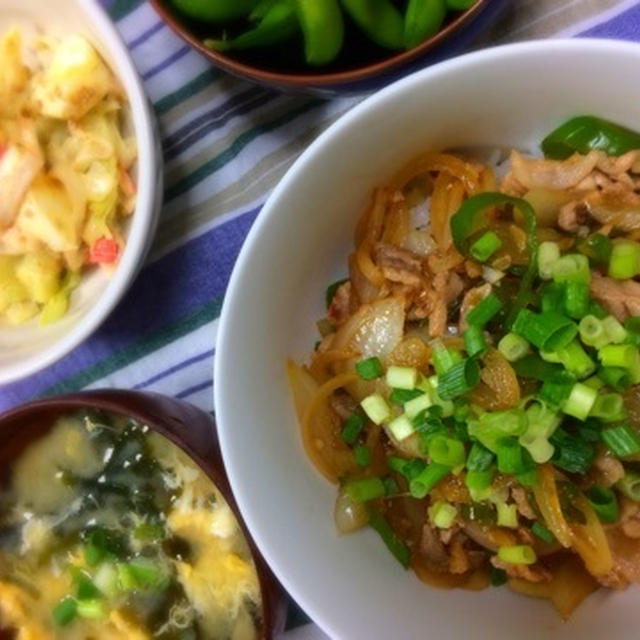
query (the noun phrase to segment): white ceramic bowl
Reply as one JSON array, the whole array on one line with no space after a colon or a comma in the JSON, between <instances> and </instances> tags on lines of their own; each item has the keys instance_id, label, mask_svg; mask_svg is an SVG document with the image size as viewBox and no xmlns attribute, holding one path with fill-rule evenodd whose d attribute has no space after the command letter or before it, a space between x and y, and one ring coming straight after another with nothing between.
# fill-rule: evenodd
<instances>
[{"instance_id":1,"label":"white ceramic bowl","mask_svg":"<svg viewBox=\"0 0 640 640\"><path fill-rule=\"evenodd\" d=\"M303 454L283 364L288 356L304 360L316 339L315 320L323 315L323 296L326 285L344 274L354 226L374 187L384 183L402 164L420 151L474 145L535 147L544 135L564 119L575 114L596 114L640 131L640 45L591 40L549 41L511 45L475 53L445 62L398 82L357 106L316 140L289 171L263 209L244 246L231 280L217 337L215 392L218 426L225 463L237 501L256 542L281 582L330 637L342 640L375 639L508 640L635 638L640 622L637 588L621 593L601 591L589 597L566 624L561 622L548 603L516 595L505 588L473 592L440 590L421 584L413 574L402 569L370 530L339 538L331 516L336 490L318 475Z\"/></svg>"},{"instance_id":2,"label":"white ceramic bowl","mask_svg":"<svg viewBox=\"0 0 640 640\"><path fill-rule=\"evenodd\" d=\"M106 318L125 292L141 265L155 230L161 199L162 184L161 155L152 112L139 77L125 46L115 28L96 0L56 0L49 2L38 0L0 0L0 34L13 25L19 26L27 36L37 31L56 34L84 33L96 47L119 79L129 99L132 125L138 145L137 182L137 203L126 234L127 243L115 272L109 277L98 271L90 277L85 277L73 295L70 310L61 321L46 327L38 327L36 322L14 328L0 328L0 384L4 384L34 373L61 358L88 337Z\"/></svg>"}]
</instances>

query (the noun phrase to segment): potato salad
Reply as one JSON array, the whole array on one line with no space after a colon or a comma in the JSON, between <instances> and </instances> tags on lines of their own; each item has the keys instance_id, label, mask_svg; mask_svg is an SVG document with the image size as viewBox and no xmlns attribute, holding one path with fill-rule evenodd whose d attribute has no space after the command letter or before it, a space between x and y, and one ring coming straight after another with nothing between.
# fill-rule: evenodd
<instances>
[{"instance_id":1,"label":"potato salad","mask_svg":"<svg viewBox=\"0 0 640 640\"><path fill-rule=\"evenodd\" d=\"M110 69L87 39L79 35L70 35L59 39L42 35L26 42L18 28L0 36L0 210L0 325L16 325L37 319L42 326L61 318L67 312L71 293L89 271L99 268L113 270L125 244L124 226L135 207L136 186L131 172L136 158L135 139L126 135L126 97Z\"/></svg>"}]
</instances>

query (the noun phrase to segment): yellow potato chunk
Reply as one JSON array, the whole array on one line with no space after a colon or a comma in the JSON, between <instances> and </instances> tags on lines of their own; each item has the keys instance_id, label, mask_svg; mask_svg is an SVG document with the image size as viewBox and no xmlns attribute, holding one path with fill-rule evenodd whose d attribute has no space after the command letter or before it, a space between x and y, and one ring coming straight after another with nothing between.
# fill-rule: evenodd
<instances>
[{"instance_id":1,"label":"yellow potato chunk","mask_svg":"<svg viewBox=\"0 0 640 640\"><path fill-rule=\"evenodd\" d=\"M29 296L27 290L21 282L17 279L16 272L17 258L12 256L0 255L0 313L5 312L12 304L28 301Z\"/></svg>"},{"instance_id":2,"label":"yellow potato chunk","mask_svg":"<svg viewBox=\"0 0 640 640\"><path fill-rule=\"evenodd\" d=\"M114 83L111 73L93 46L83 36L73 35L63 39L55 51L51 64L37 80L33 95L40 111L43 115L54 118L77 120L82 117L102 100L113 87Z\"/></svg>"},{"instance_id":3,"label":"yellow potato chunk","mask_svg":"<svg viewBox=\"0 0 640 640\"><path fill-rule=\"evenodd\" d=\"M30 299L37 303L44 304L60 289L61 261L53 254L45 250L26 254L18 263L16 269L16 276L29 292Z\"/></svg>"}]
</instances>

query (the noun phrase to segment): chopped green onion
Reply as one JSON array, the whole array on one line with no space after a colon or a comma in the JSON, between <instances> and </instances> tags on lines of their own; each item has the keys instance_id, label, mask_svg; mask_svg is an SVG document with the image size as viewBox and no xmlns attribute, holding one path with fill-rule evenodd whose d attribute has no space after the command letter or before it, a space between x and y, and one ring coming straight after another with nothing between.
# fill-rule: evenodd
<instances>
[{"instance_id":1,"label":"chopped green onion","mask_svg":"<svg viewBox=\"0 0 640 640\"><path fill-rule=\"evenodd\" d=\"M435 527L443 529L447 529L451 527L457 515L457 509L454 505L441 501L437 501L428 508L428 515L430 520Z\"/></svg>"},{"instance_id":2,"label":"chopped green onion","mask_svg":"<svg viewBox=\"0 0 640 640\"><path fill-rule=\"evenodd\" d=\"M365 422L363 417L358 413L353 412L344 422L341 432L341 438L346 444L353 445L356 441L364 427Z\"/></svg>"},{"instance_id":3,"label":"chopped green onion","mask_svg":"<svg viewBox=\"0 0 640 640\"><path fill-rule=\"evenodd\" d=\"M589 414L593 407L598 394L597 391L582 383L576 382L573 386L567 399L562 408L563 412L580 420L585 420Z\"/></svg>"},{"instance_id":4,"label":"chopped green onion","mask_svg":"<svg viewBox=\"0 0 640 640\"><path fill-rule=\"evenodd\" d=\"M381 479L377 477L370 477L368 478L355 479L345 482L343 489L350 499L356 502L365 502L385 496L385 486Z\"/></svg>"},{"instance_id":5,"label":"chopped green onion","mask_svg":"<svg viewBox=\"0 0 640 640\"><path fill-rule=\"evenodd\" d=\"M626 470L624 477L615 484L616 488L624 495L633 501L640 502L640 474L634 471Z\"/></svg>"},{"instance_id":6,"label":"chopped green onion","mask_svg":"<svg viewBox=\"0 0 640 640\"><path fill-rule=\"evenodd\" d=\"M471 492L481 492L489 488L493 480L494 474L494 469L487 469L485 470L469 470L465 476L465 484Z\"/></svg>"},{"instance_id":7,"label":"chopped green onion","mask_svg":"<svg viewBox=\"0 0 640 640\"><path fill-rule=\"evenodd\" d=\"M502 308L502 304L499 298L495 294L490 294L483 299L472 309L468 312L465 319L468 324L480 327L484 327L498 312Z\"/></svg>"},{"instance_id":8,"label":"chopped green onion","mask_svg":"<svg viewBox=\"0 0 640 640\"><path fill-rule=\"evenodd\" d=\"M475 420L470 420L468 424L469 435L477 440L488 449L495 453L498 442L503 438L510 436L518 437L524 433L527 427L527 418L525 412L521 409L514 408L509 410L492 412L486 412L482 414Z\"/></svg>"},{"instance_id":9,"label":"chopped green onion","mask_svg":"<svg viewBox=\"0 0 640 640\"><path fill-rule=\"evenodd\" d=\"M409 417L405 414L402 414L395 418L387 425L387 429L396 441L400 442L413 434L415 429Z\"/></svg>"},{"instance_id":10,"label":"chopped green onion","mask_svg":"<svg viewBox=\"0 0 640 640\"><path fill-rule=\"evenodd\" d=\"M433 462L424 468L422 472L416 477L410 481L410 492L413 497L419 499L424 498L438 483L443 478L450 473L450 467Z\"/></svg>"},{"instance_id":11,"label":"chopped green onion","mask_svg":"<svg viewBox=\"0 0 640 640\"><path fill-rule=\"evenodd\" d=\"M71 622L77 615L77 601L68 595L60 600L58 604L52 609L52 615L55 623L59 626L65 626Z\"/></svg>"},{"instance_id":12,"label":"chopped green onion","mask_svg":"<svg viewBox=\"0 0 640 640\"><path fill-rule=\"evenodd\" d=\"M487 471L492 465L494 458L494 454L478 442L474 442L471 447L466 462L466 466L469 471Z\"/></svg>"},{"instance_id":13,"label":"chopped green onion","mask_svg":"<svg viewBox=\"0 0 640 640\"><path fill-rule=\"evenodd\" d=\"M419 389L414 389L410 390L406 389L400 389L394 388L389 396L389 402L397 406L403 406L411 400L424 395L424 392Z\"/></svg>"},{"instance_id":14,"label":"chopped green onion","mask_svg":"<svg viewBox=\"0 0 640 640\"><path fill-rule=\"evenodd\" d=\"M640 452L640 437L636 431L631 428L628 424L624 423L609 428L603 429L601 433L602 439L612 453L618 457L626 457Z\"/></svg>"},{"instance_id":15,"label":"chopped green onion","mask_svg":"<svg viewBox=\"0 0 640 640\"><path fill-rule=\"evenodd\" d=\"M422 394L405 402L404 405L404 409L407 416L412 419L419 415L419 414L432 406L433 402L429 393L422 393Z\"/></svg>"},{"instance_id":16,"label":"chopped green onion","mask_svg":"<svg viewBox=\"0 0 640 640\"><path fill-rule=\"evenodd\" d=\"M588 284L591 278L591 273L587 257L581 254L576 253L563 256L553 263L551 268L553 280L557 283L580 282Z\"/></svg>"},{"instance_id":17,"label":"chopped green onion","mask_svg":"<svg viewBox=\"0 0 640 640\"><path fill-rule=\"evenodd\" d=\"M632 316L625 321L624 326L627 333L627 342L633 344L637 347L640 347L640 317L634 317Z\"/></svg>"},{"instance_id":18,"label":"chopped green onion","mask_svg":"<svg viewBox=\"0 0 640 640\"><path fill-rule=\"evenodd\" d=\"M362 445L358 445L353 449L354 454L354 458L357 465L361 467L367 467L371 462L371 455L369 447Z\"/></svg>"},{"instance_id":19,"label":"chopped green onion","mask_svg":"<svg viewBox=\"0 0 640 640\"><path fill-rule=\"evenodd\" d=\"M629 370L633 369L638 360L638 349L632 345L627 344L623 345L607 345L599 349L598 354L598 358L604 367L620 367Z\"/></svg>"},{"instance_id":20,"label":"chopped green onion","mask_svg":"<svg viewBox=\"0 0 640 640\"><path fill-rule=\"evenodd\" d=\"M490 584L494 587L498 587L503 585L507 583L508 578L506 572L491 565L490 570Z\"/></svg>"},{"instance_id":21,"label":"chopped green onion","mask_svg":"<svg viewBox=\"0 0 640 640\"><path fill-rule=\"evenodd\" d=\"M85 600L77 602L77 612L78 616L89 619L99 619L105 617L106 613L105 608L102 602L98 600Z\"/></svg>"},{"instance_id":22,"label":"chopped green onion","mask_svg":"<svg viewBox=\"0 0 640 640\"><path fill-rule=\"evenodd\" d=\"M328 310L337 291L340 286L348 281L348 279L341 279L329 285L326 290L325 297L325 301L326 307Z\"/></svg>"},{"instance_id":23,"label":"chopped green onion","mask_svg":"<svg viewBox=\"0 0 640 640\"><path fill-rule=\"evenodd\" d=\"M429 457L433 462L451 467L456 467L464 463L466 454L463 443L458 440L441 435L436 435L429 441L428 452Z\"/></svg>"},{"instance_id":24,"label":"chopped green onion","mask_svg":"<svg viewBox=\"0 0 640 640\"><path fill-rule=\"evenodd\" d=\"M588 257L590 261L594 262L601 265L608 264L611 255L612 247L612 242L610 238L600 233L594 233L583 239L577 240L577 249Z\"/></svg>"},{"instance_id":25,"label":"chopped green onion","mask_svg":"<svg viewBox=\"0 0 640 640\"><path fill-rule=\"evenodd\" d=\"M515 504L497 503L497 522L498 526L510 528L518 528L517 506Z\"/></svg>"},{"instance_id":26,"label":"chopped green onion","mask_svg":"<svg viewBox=\"0 0 640 640\"><path fill-rule=\"evenodd\" d=\"M631 386L632 382L631 375L627 369L619 367L603 367L598 370L598 377L606 384L619 392L623 392Z\"/></svg>"},{"instance_id":27,"label":"chopped green onion","mask_svg":"<svg viewBox=\"0 0 640 640\"><path fill-rule=\"evenodd\" d=\"M555 537L551 531L537 521L535 521L531 528L532 533L545 542L552 543L555 539Z\"/></svg>"},{"instance_id":28,"label":"chopped green onion","mask_svg":"<svg viewBox=\"0 0 640 640\"><path fill-rule=\"evenodd\" d=\"M411 553L408 547L398 536L381 514L373 508L368 508L369 520L369 525L376 531L383 541L386 547L404 568L407 570L410 564Z\"/></svg>"},{"instance_id":29,"label":"chopped green onion","mask_svg":"<svg viewBox=\"0 0 640 640\"><path fill-rule=\"evenodd\" d=\"M623 419L627 416L624 406L624 402L622 396L617 393L606 393L598 396L590 413L591 416L599 418L604 422L615 422Z\"/></svg>"},{"instance_id":30,"label":"chopped green onion","mask_svg":"<svg viewBox=\"0 0 640 640\"><path fill-rule=\"evenodd\" d=\"M589 306L589 285L583 282L567 282L565 286L564 295L564 308L567 315L572 318L579 320L588 314Z\"/></svg>"},{"instance_id":31,"label":"chopped green onion","mask_svg":"<svg viewBox=\"0 0 640 640\"><path fill-rule=\"evenodd\" d=\"M116 566L120 584L124 590L147 589L162 589L168 587L167 573L150 558L140 556L126 563L118 563Z\"/></svg>"},{"instance_id":32,"label":"chopped green onion","mask_svg":"<svg viewBox=\"0 0 640 640\"><path fill-rule=\"evenodd\" d=\"M510 564L523 564L527 565L534 564L537 560L536 554L532 547L525 545L514 545L512 546L506 546L498 548L498 558L503 562Z\"/></svg>"},{"instance_id":33,"label":"chopped green onion","mask_svg":"<svg viewBox=\"0 0 640 640\"><path fill-rule=\"evenodd\" d=\"M591 300L589 306L589 314L593 315L599 319L604 319L608 315L606 311L599 303L594 300Z\"/></svg>"},{"instance_id":34,"label":"chopped green onion","mask_svg":"<svg viewBox=\"0 0 640 640\"><path fill-rule=\"evenodd\" d=\"M567 371L561 371L563 372L555 373L544 381L539 393L540 398L547 402L555 407L562 407L569 397L575 382L575 377Z\"/></svg>"},{"instance_id":35,"label":"chopped green onion","mask_svg":"<svg viewBox=\"0 0 640 640\"><path fill-rule=\"evenodd\" d=\"M465 345L465 349L469 357L472 357L483 353L487 348L487 344L482 329L475 325L470 325L463 333L463 337Z\"/></svg>"},{"instance_id":36,"label":"chopped green onion","mask_svg":"<svg viewBox=\"0 0 640 640\"><path fill-rule=\"evenodd\" d=\"M379 394L373 394L364 398L361 402L361 406L371 421L378 425L379 425L388 420L391 416L391 409L383 397Z\"/></svg>"},{"instance_id":37,"label":"chopped green onion","mask_svg":"<svg viewBox=\"0 0 640 640\"><path fill-rule=\"evenodd\" d=\"M528 342L522 337L514 333L510 332L502 337L498 344L498 349L503 356L510 362L514 362L529 354L531 350Z\"/></svg>"},{"instance_id":38,"label":"chopped green onion","mask_svg":"<svg viewBox=\"0 0 640 640\"><path fill-rule=\"evenodd\" d=\"M587 345L598 349L608 344L609 338L605 330L603 322L599 319L592 315L585 315L580 321L579 326L580 338L583 343Z\"/></svg>"},{"instance_id":39,"label":"chopped green onion","mask_svg":"<svg viewBox=\"0 0 640 640\"><path fill-rule=\"evenodd\" d=\"M524 486L532 486L536 485L538 479L537 476L537 470L534 466L534 468L526 470L522 472L514 475L518 483Z\"/></svg>"},{"instance_id":40,"label":"chopped green onion","mask_svg":"<svg viewBox=\"0 0 640 640\"><path fill-rule=\"evenodd\" d=\"M399 493L399 487L393 477L387 476L382 479L385 489L385 494L387 497L395 495Z\"/></svg>"},{"instance_id":41,"label":"chopped green onion","mask_svg":"<svg viewBox=\"0 0 640 640\"><path fill-rule=\"evenodd\" d=\"M609 315L602 320L603 327L610 343L619 344L625 342L627 339L627 332L623 325L613 316Z\"/></svg>"},{"instance_id":42,"label":"chopped green onion","mask_svg":"<svg viewBox=\"0 0 640 640\"><path fill-rule=\"evenodd\" d=\"M525 448L529 453L534 461L539 464L543 464L551 459L554 453L555 449L546 437L534 437L528 438L525 434L519 438L519 444Z\"/></svg>"},{"instance_id":43,"label":"chopped green onion","mask_svg":"<svg viewBox=\"0 0 640 640\"><path fill-rule=\"evenodd\" d=\"M559 313L564 313L565 309L565 284L560 283L550 282L544 286L541 292L541 302L540 300L541 311L544 313L551 311Z\"/></svg>"},{"instance_id":44,"label":"chopped green onion","mask_svg":"<svg viewBox=\"0 0 640 640\"><path fill-rule=\"evenodd\" d=\"M387 457L387 463L389 468L403 476L409 481L418 476L423 471L426 466L426 462L418 458L414 458L409 460L393 456Z\"/></svg>"},{"instance_id":45,"label":"chopped green onion","mask_svg":"<svg viewBox=\"0 0 640 640\"><path fill-rule=\"evenodd\" d=\"M113 598L118 594L120 590L118 582L118 572L115 565L111 563L103 563L96 572L93 578L93 581L97 589L102 593L109 598Z\"/></svg>"},{"instance_id":46,"label":"chopped green onion","mask_svg":"<svg viewBox=\"0 0 640 640\"><path fill-rule=\"evenodd\" d=\"M589 502L600 520L607 525L615 522L619 519L619 511L617 499L614 491L608 488L595 486L589 490L587 495Z\"/></svg>"},{"instance_id":47,"label":"chopped green onion","mask_svg":"<svg viewBox=\"0 0 640 640\"><path fill-rule=\"evenodd\" d=\"M76 598L79 600L93 600L98 598L102 595L94 584L89 575L82 571L80 571L74 576L74 581L76 585Z\"/></svg>"},{"instance_id":48,"label":"chopped green onion","mask_svg":"<svg viewBox=\"0 0 640 640\"><path fill-rule=\"evenodd\" d=\"M596 365L593 361L587 354L577 340L575 340L556 352L559 362L562 363L566 370L575 375L579 380L589 376L594 373L596 369Z\"/></svg>"},{"instance_id":49,"label":"chopped green onion","mask_svg":"<svg viewBox=\"0 0 640 640\"><path fill-rule=\"evenodd\" d=\"M480 369L477 361L473 358L467 358L457 363L438 378L438 394L444 400L450 400L454 398L465 394L477 385L480 380Z\"/></svg>"},{"instance_id":50,"label":"chopped green onion","mask_svg":"<svg viewBox=\"0 0 640 640\"><path fill-rule=\"evenodd\" d=\"M551 438L551 441L555 448L555 450L552 460L553 465L572 473L578 473L583 474L587 472L593 460L595 453L593 446L580 437L570 434L562 429L557 429Z\"/></svg>"},{"instance_id":51,"label":"chopped green onion","mask_svg":"<svg viewBox=\"0 0 640 640\"><path fill-rule=\"evenodd\" d=\"M596 375L592 375L592 376L583 381L583 383L598 391L602 389L606 384Z\"/></svg>"},{"instance_id":52,"label":"chopped green onion","mask_svg":"<svg viewBox=\"0 0 640 640\"><path fill-rule=\"evenodd\" d=\"M440 407L442 417L449 417L453 415L453 402L450 400L446 400L440 397L438 393L439 378L436 374L426 379L426 384L422 387L428 391L434 403L434 407Z\"/></svg>"},{"instance_id":53,"label":"chopped green onion","mask_svg":"<svg viewBox=\"0 0 640 640\"><path fill-rule=\"evenodd\" d=\"M383 372L383 367L378 357L375 356L359 361L355 366L357 374L364 380L372 380L380 377Z\"/></svg>"},{"instance_id":54,"label":"chopped green onion","mask_svg":"<svg viewBox=\"0 0 640 640\"><path fill-rule=\"evenodd\" d=\"M386 374L386 382L390 387L400 389L411 390L415 389L418 379L418 370L414 367L409 367L392 365L388 367Z\"/></svg>"},{"instance_id":55,"label":"chopped green onion","mask_svg":"<svg viewBox=\"0 0 640 640\"><path fill-rule=\"evenodd\" d=\"M547 352L555 351L568 345L575 337L578 331L576 324L561 314L552 311L542 314L538 314L523 308L518 314L512 328L513 332L521 336L541 350Z\"/></svg>"},{"instance_id":56,"label":"chopped green onion","mask_svg":"<svg viewBox=\"0 0 640 640\"><path fill-rule=\"evenodd\" d=\"M613 245L609 263L608 274L610 277L623 280L632 278L638 275L640 267L640 246L635 242L624 240L616 241Z\"/></svg>"},{"instance_id":57,"label":"chopped green onion","mask_svg":"<svg viewBox=\"0 0 640 640\"><path fill-rule=\"evenodd\" d=\"M470 255L478 262L484 262L502 246L502 242L496 233L492 231L487 231L470 246Z\"/></svg>"},{"instance_id":58,"label":"chopped green onion","mask_svg":"<svg viewBox=\"0 0 640 640\"><path fill-rule=\"evenodd\" d=\"M532 354L525 356L513 363L513 367L518 377L535 379L543 382L555 376L562 371L562 367L546 362L538 355Z\"/></svg>"},{"instance_id":59,"label":"chopped green onion","mask_svg":"<svg viewBox=\"0 0 640 640\"><path fill-rule=\"evenodd\" d=\"M431 361L438 376L441 375L462 359L462 355L456 350L446 348L440 341L433 341L432 345Z\"/></svg>"},{"instance_id":60,"label":"chopped green onion","mask_svg":"<svg viewBox=\"0 0 640 640\"><path fill-rule=\"evenodd\" d=\"M141 522L134 530L133 535L135 539L147 542L161 540L165 535L165 530L163 525L159 523L145 522Z\"/></svg>"},{"instance_id":61,"label":"chopped green onion","mask_svg":"<svg viewBox=\"0 0 640 640\"><path fill-rule=\"evenodd\" d=\"M557 243L549 241L545 241L540 244L538 250L537 262L538 268L538 274L541 279L550 280L552 277L552 266L560 257L560 249Z\"/></svg>"},{"instance_id":62,"label":"chopped green onion","mask_svg":"<svg viewBox=\"0 0 640 640\"><path fill-rule=\"evenodd\" d=\"M497 466L499 471L503 473L515 474L523 471L526 467L523 457L523 450L516 438L504 438L499 440L496 446Z\"/></svg>"}]
</instances>

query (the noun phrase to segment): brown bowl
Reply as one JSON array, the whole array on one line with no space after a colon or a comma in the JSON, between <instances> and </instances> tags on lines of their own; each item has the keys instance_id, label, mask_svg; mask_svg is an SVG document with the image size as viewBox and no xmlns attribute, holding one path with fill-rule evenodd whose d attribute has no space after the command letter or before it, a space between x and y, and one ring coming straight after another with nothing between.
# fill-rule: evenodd
<instances>
[{"instance_id":1,"label":"brown bowl","mask_svg":"<svg viewBox=\"0 0 640 640\"><path fill-rule=\"evenodd\" d=\"M469 9L460 13L451 20L436 34L410 50L398 52L392 52L374 62L328 70L283 72L259 63L248 63L237 57L208 49L195 31L193 22L171 9L168 0L150 0L154 7L174 32L217 66L237 76L277 89L325 95L337 95L361 92L376 89L408 72L415 70L410 64L417 61L435 48L449 41L473 23L491 7L495 16L504 0L479 0Z\"/></svg>"},{"instance_id":2,"label":"brown bowl","mask_svg":"<svg viewBox=\"0 0 640 640\"><path fill-rule=\"evenodd\" d=\"M261 591L263 615L263 626L261 640L269 640L283 630L286 612L286 600L284 592L256 548L243 521L229 485L221 458L214 419L199 409L182 401L153 393L113 390L96 390L39 400L21 406L0 415L0 483L4 481L12 463L27 445L50 429L56 418L67 413L88 407L135 419L168 438L190 456L207 475L224 496L235 515L249 544L257 570ZM8 640L13 634L0 630L0 640Z\"/></svg>"}]
</instances>

